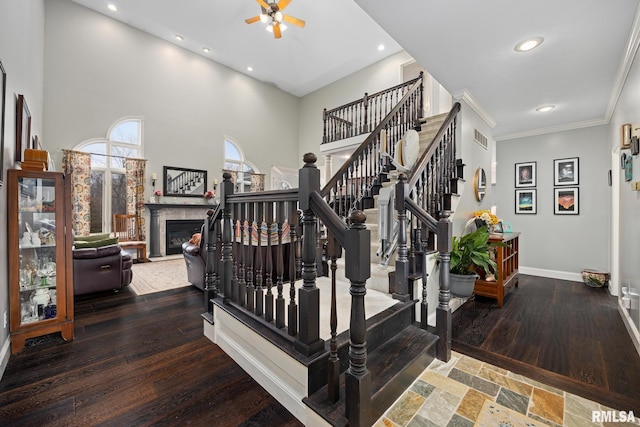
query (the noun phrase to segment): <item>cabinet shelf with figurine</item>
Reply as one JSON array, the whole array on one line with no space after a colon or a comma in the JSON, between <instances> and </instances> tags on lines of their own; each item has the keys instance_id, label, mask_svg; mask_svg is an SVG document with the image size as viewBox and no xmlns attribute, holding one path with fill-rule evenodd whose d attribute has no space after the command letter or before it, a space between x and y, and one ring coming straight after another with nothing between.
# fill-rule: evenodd
<instances>
[{"instance_id":1,"label":"cabinet shelf with figurine","mask_svg":"<svg viewBox=\"0 0 640 427\"><path fill-rule=\"evenodd\" d=\"M26 339L59 332L65 340L72 340L74 335L73 298L71 215L70 186L62 173L41 171L9 170L7 179L8 187L8 248L11 349L14 354L23 350Z\"/></svg>"}]
</instances>

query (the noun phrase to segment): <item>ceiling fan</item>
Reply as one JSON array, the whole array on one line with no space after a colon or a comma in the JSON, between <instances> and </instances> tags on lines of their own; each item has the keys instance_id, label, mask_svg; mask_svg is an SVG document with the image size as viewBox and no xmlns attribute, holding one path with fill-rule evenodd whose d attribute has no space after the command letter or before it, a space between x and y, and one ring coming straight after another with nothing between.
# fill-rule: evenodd
<instances>
[{"instance_id":1,"label":"ceiling fan","mask_svg":"<svg viewBox=\"0 0 640 427\"><path fill-rule=\"evenodd\" d=\"M289 15L285 15L281 12L287 7L291 0L281 0L277 2L268 3L264 0L255 0L260 4L262 11L260 15L249 18L244 21L248 24L251 24L260 21L268 24L266 28L268 31L273 32L275 38L277 39L281 37L282 32L287 28L284 22L292 24L302 28L305 26L305 21Z\"/></svg>"}]
</instances>

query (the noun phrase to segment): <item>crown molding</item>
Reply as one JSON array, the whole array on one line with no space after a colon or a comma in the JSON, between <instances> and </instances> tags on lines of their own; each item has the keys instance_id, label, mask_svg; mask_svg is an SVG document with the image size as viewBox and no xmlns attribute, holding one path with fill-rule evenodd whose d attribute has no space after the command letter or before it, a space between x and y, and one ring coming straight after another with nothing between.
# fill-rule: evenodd
<instances>
[{"instance_id":1,"label":"crown molding","mask_svg":"<svg viewBox=\"0 0 640 427\"><path fill-rule=\"evenodd\" d=\"M640 7L637 7L634 19L627 44L617 74L605 116L607 123L609 122L613 114L627 78L634 61L638 48L640 45Z\"/></svg>"},{"instance_id":2,"label":"crown molding","mask_svg":"<svg viewBox=\"0 0 640 427\"><path fill-rule=\"evenodd\" d=\"M549 133L565 131L608 124L610 120L607 118L600 119L597 119L579 122L570 123L554 126L523 131L514 133L494 136L495 141L500 141L520 138L545 134Z\"/></svg>"},{"instance_id":3,"label":"crown molding","mask_svg":"<svg viewBox=\"0 0 640 427\"><path fill-rule=\"evenodd\" d=\"M472 110L476 112L492 129L496 126L496 122L493 118L475 99L467 89L463 89L452 94L455 101L463 101L470 106Z\"/></svg>"}]
</instances>

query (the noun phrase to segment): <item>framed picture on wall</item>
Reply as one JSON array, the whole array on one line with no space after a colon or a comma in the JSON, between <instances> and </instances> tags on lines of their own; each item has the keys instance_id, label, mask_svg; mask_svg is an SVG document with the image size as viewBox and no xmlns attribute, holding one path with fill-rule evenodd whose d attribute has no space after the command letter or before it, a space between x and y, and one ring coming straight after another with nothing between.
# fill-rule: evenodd
<instances>
[{"instance_id":1,"label":"framed picture on wall","mask_svg":"<svg viewBox=\"0 0 640 427\"><path fill-rule=\"evenodd\" d=\"M16 110L16 132L15 161L20 162L24 160L23 154L25 149L31 148L31 116L25 99L22 94L18 94Z\"/></svg>"},{"instance_id":2,"label":"framed picture on wall","mask_svg":"<svg viewBox=\"0 0 640 427\"><path fill-rule=\"evenodd\" d=\"M0 61L0 115L1 113L0 120L0 187L2 187L4 179L4 160L3 156L4 150L4 139L5 117L6 84L7 79L5 69Z\"/></svg>"},{"instance_id":3,"label":"framed picture on wall","mask_svg":"<svg viewBox=\"0 0 640 427\"><path fill-rule=\"evenodd\" d=\"M516 190L515 195L515 214L537 214L537 210L536 189L528 189L526 190Z\"/></svg>"},{"instance_id":4,"label":"framed picture on wall","mask_svg":"<svg viewBox=\"0 0 640 427\"><path fill-rule=\"evenodd\" d=\"M575 157L575 158L558 159L554 160L554 186L567 185L578 185L579 181L579 166L578 162L579 158Z\"/></svg>"},{"instance_id":5,"label":"framed picture on wall","mask_svg":"<svg viewBox=\"0 0 640 427\"><path fill-rule=\"evenodd\" d=\"M561 215L579 215L579 187L566 187L564 188L554 188L554 199L555 205L554 214Z\"/></svg>"},{"instance_id":6,"label":"framed picture on wall","mask_svg":"<svg viewBox=\"0 0 640 427\"><path fill-rule=\"evenodd\" d=\"M536 187L536 177L537 173L536 168L536 162L528 162L524 163L515 163L515 187Z\"/></svg>"}]
</instances>

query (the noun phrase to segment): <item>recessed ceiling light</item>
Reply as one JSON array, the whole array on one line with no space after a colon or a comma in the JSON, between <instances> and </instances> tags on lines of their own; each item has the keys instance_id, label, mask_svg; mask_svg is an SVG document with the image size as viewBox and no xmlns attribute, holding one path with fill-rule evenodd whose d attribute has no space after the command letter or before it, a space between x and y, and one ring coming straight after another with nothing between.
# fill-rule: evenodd
<instances>
[{"instance_id":1,"label":"recessed ceiling light","mask_svg":"<svg viewBox=\"0 0 640 427\"><path fill-rule=\"evenodd\" d=\"M202 51L203 50L206 54L207 53L211 52L211 49L207 47L203 47Z\"/></svg>"},{"instance_id":2,"label":"recessed ceiling light","mask_svg":"<svg viewBox=\"0 0 640 427\"><path fill-rule=\"evenodd\" d=\"M541 112L547 112L553 110L555 107L555 105L546 105L537 108L536 111Z\"/></svg>"},{"instance_id":3,"label":"recessed ceiling light","mask_svg":"<svg viewBox=\"0 0 640 427\"><path fill-rule=\"evenodd\" d=\"M179 35L177 35L175 36L176 40L181 41L184 39L183 36Z\"/></svg>"},{"instance_id":4,"label":"recessed ceiling light","mask_svg":"<svg viewBox=\"0 0 640 427\"><path fill-rule=\"evenodd\" d=\"M544 38L542 37L533 37L522 41L516 45L514 49L519 52L526 52L531 50L537 47L543 42Z\"/></svg>"},{"instance_id":5,"label":"recessed ceiling light","mask_svg":"<svg viewBox=\"0 0 640 427\"><path fill-rule=\"evenodd\" d=\"M108 7L108 9L114 12L117 12L118 10L117 6L115 4L109 3L107 7Z\"/></svg>"},{"instance_id":6,"label":"recessed ceiling light","mask_svg":"<svg viewBox=\"0 0 640 427\"><path fill-rule=\"evenodd\" d=\"M379 44L381 45L378 45L377 49L379 50L377 51L382 51L386 48L385 47L383 44Z\"/></svg>"},{"instance_id":7,"label":"recessed ceiling light","mask_svg":"<svg viewBox=\"0 0 640 427\"><path fill-rule=\"evenodd\" d=\"M246 71L252 72L253 70L254 69L250 66L249 65L246 69L248 70Z\"/></svg>"}]
</instances>

